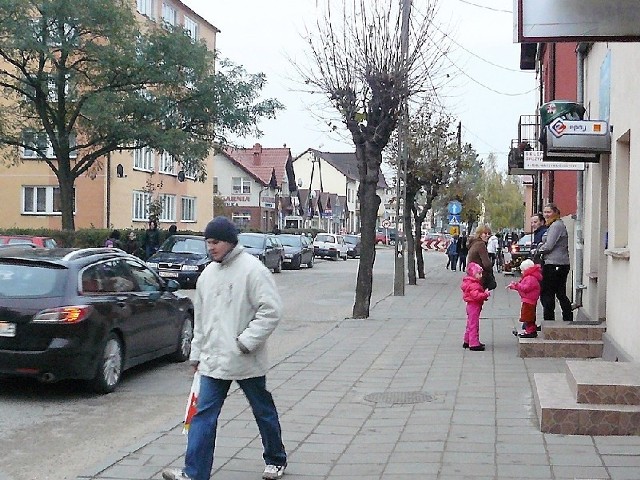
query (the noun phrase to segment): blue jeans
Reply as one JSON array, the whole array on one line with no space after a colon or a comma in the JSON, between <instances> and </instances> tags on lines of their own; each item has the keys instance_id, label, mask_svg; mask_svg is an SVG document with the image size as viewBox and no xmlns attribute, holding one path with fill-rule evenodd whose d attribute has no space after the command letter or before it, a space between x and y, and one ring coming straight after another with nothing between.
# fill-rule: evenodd
<instances>
[{"instance_id":1,"label":"blue jeans","mask_svg":"<svg viewBox=\"0 0 640 480\"><path fill-rule=\"evenodd\" d=\"M209 480L213 466L215 441L219 414L226 398L232 381L202 376L201 380L200 391L197 402L197 412L193 418L189 430L184 473L194 480ZM282 442L281 429L277 411L271 394L266 388L266 376L261 376L237 381L249 402L256 420L261 437L264 451L263 458L266 465L286 465L287 458L284 446Z\"/></svg>"}]
</instances>

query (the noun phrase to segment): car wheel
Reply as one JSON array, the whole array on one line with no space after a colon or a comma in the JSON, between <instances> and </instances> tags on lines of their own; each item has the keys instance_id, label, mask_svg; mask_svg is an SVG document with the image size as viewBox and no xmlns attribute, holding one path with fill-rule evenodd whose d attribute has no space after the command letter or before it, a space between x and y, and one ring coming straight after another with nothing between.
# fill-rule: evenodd
<instances>
[{"instance_id":1,"label":"car wheel","mask_svg":"<svg viewBox=\"0 0 640 480\"><path fill-rule=\"evenodd\" d=\"M337 253L333 256L331 258L332 261L337 261L340 257L340 256L339 252L335 252Z\"/></svg>"},{"instance_id":2,"label":"car wheel","mask_svg":"<svg viewBox=\"0 0 640 480\"><path fill-rule=\"evenodd\" d=\"M347 261L348 257L349 256L345 253L344 257L343 258L344 261Z\"/></svg>"},{"instance_id":3,"label":"car wheel","mask_svg":"<svg viewBox=\"0 0 640 480\"><path fill-rule=\"evenodd\" d=\"M300 256L296 257L294 257L291 264L291 268L297 270L301 268L301 260L302 260Z\"/></svg>"},{"instance_id":4,"label":"car wheel","mask_svg":"<svg viewBox=\"0 0 640 480\"><path fill-rule=\"evenodd\" d=\"M100 358L96 374L94 378L91 382L91 386L94 391L98 393L109 393L115 390L121 378L123 362L123 349L121 340L115 333L111 332L108 336Z\"/></svg>"},{"instance_id":5,"label":"car wheel","mask_svg":"<svg viewBox=\"0 0 640 480\"><path fill-rule=\"evenodd\" d=\"M312 256L310 260L307 264L307 268L313 268L314 262L314 256Z\"/></svg>"},{"instance_id":6,"label":"car wheel","mask_svg":"<svg viewBox=\"0 0 640 480\"><path fill-rule=\"evenodd\" d=\"M183 362L189 359L191 348L191 342L193 338L193 326L191 317L186 317L183 321L178 339L178 346L176 351L171 355L171 359L177 362Z\"/></svg>"},{"instance_id":7,"label":"car wheel","mask_svg":"<svg viewBox=\"0 0 640 480\"><path fill-rule=\"evenodd\" d=\"M274 273L280 273L282 270L282 263L283 263L281 258L279 258L276 267L274 267Z\"/></svg>"}]
</instances>

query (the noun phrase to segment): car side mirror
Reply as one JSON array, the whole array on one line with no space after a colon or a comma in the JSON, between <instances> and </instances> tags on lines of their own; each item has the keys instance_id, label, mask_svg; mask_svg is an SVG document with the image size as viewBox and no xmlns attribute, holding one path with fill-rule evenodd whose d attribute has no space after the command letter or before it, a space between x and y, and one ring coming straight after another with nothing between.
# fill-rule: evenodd
<instances>
[{"instance_id":1,"label":"car side mirror","mask_svg":"<svg viewBox=\"0 0 640 480\"><path fill-rule=\"evenodd\" d=\"M171 279L166 282L166 290L170 292L174 292L180 289L180 285L179 282L173 279Z\"/></svg>"}]
</instances>

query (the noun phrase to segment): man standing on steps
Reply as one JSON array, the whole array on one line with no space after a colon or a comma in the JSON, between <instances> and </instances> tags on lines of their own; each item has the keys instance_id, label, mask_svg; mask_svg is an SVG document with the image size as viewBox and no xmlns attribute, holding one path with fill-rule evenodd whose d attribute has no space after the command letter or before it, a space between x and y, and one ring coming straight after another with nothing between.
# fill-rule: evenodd
<instances>
[{"instance_id":1,"label":"man standing on steps","mask_svg":"<svg viewBox=\"0 0 640 480\"><path fill-rule=\"evenodd\" d=\"M218 418L232 381L236 381L249 401L260 432L263 446L263 458L266 465L262 479L273 480L281 478L287 465L287 457L283 443L278 413L271 394L266 388L266 374L268 367L266 342L281 319L282 302L270 271L255 257L238 244L238 231L235 225L225 217L217 217L206 226L204 234L208 250L213 262L206 267L197 281L194 303L194 333L190 359L194 369L202 375L196 410L189 429L184 469L166 469L162 475L165 480L209 480L212 471Z\"/></svg>"}]
</instances>

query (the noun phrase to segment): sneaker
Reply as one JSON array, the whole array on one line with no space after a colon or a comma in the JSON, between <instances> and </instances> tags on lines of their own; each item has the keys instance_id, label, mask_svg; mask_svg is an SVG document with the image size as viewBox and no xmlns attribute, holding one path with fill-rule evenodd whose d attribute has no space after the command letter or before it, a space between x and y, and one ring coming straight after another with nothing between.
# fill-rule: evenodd
<instances>
[{"instance_id":1,"label":"sneaker","mask_svg":"<svg viewBox=\"0 0 640 480\"><path fill-rule=\"evenodd\" d=\"M193 480L189 476L184 473L181 469L165 469L162 473L162 478L165 480Z\"/></svg>"},{"instance_id":2,"label":"sneaker","mask_svg":"<svg viewBox=\"0 0 640 480\"><path fill-rule=\"evenodd\" d=\"M286 465L279 466L277 465L266 465L265 469L263 473L262 478L266 480L273 480L281 478L283 476L286 466Z\"/></svg>"}]
</instances>

